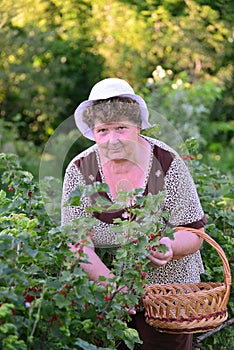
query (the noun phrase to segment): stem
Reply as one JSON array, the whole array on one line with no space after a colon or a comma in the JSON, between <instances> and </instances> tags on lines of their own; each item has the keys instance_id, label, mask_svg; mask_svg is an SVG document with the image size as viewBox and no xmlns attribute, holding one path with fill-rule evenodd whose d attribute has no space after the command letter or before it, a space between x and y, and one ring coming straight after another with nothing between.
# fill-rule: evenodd
<instances>
[{"instance_id":1,"label":"stem","mask_svg":"<svg viewBox=\"0 0 234 350\"><path fill-rule=\"evenodd\" d=\"M212 330L203 334L195 339L194 342L194 350L200 350L201 348L201 342L210 336L218 332L222 329L234 323L234 317L226 321L219 326Z\"/></svg>"},{"instance_id":2,"label":"stem","mask_svg":"<svg viewBox=\"0 0 234 350\"><path fill-rule=\"evenodd\" d=\"M31 343L35 332L36 330L37 325L40 319L40 314L42 302L46 289L45 287L42 292L41 297L37 300L37 304L39 304L37 312L31 333L29 336L29 343ZM33 310L33 308L31 311L31 315ZM31 347L29 344L29 348Z\"/></svg>"}]
</instances>

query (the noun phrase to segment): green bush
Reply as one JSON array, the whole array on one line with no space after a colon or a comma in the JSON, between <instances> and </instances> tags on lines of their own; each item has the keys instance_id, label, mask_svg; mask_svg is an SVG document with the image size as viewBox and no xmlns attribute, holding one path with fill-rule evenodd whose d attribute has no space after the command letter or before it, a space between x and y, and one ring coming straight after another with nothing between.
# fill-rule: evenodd
<instances>
[{"instance_id":1,"label":"green bush","mask_svg":"<svg viewBox=\"0 0 234 350\"><path fill-rule=\"evenodd\" d=\"M232 276L232 280L234 280L234 238L233 234L234 220L233 212L234 208L233 193L234 192L232 180L220 171L202 163L197 158L197 150L198 146L195 139L189 139L186 144L187 148L190 152L186 160L188 166L191 172L197 186L197 190L207 219L206 231L223 249L230 265ZM208 243L203 243L202 254L205 266L205 274L201 276L203 281L216 281L223 282L224 278L222 263L220 258L215 250ZM229 350L234 349L234 331L232 327L227 327L203 341L201 350ZM232 285L228 307L229 313L229 318L234 318L234 291ZM225 344L223 341L225 338Z\"/></svg>"},{"instance_id":2,"label":"green bush","mask_svg":"<svg viewBox=\"0 0 234 350\"><path fill-rule=\"evenodd\" d=\"M41 151L40 147L35 145L32 141L26 141L22 139L16 126L18 117L17 115L11 122L5 121L4 119L0 119L0 153L5 153L7 154L12 153L17 154L20 159L21 166L31 172L34 176L38 177L38 171L40 160L41 155Z\"/></svg>"},{"instance_id":3,"label":"green bush","mask_svg":"<svg viewBox=\"0 0 234 350\"><path fill-rule=\"evenodd\" d=\"M128 219L120 223L115 227L125 233L122 248L117 251L116 258L113 267L116 277L106 282L105 286L97 284L89 280L88 276L81 268L79 263L87 260L82 248L88 244L86 238L94 224L95 218L89 217L83 217L76 220L70 227L54 227L44 208L44 203L37 184L34 182L32 174L21 169L17 156L1 154L1 165L5 170L2 175L2 180L8 188L0 192L1 201L0 210L1 215L0 224L0 254L1 258L0 269L1 273L0 290L0 347L5 350L14 349L107 349L113 349L117 341L124 340L129 349L133 349L134 343L140 341L136 330L128 328L126 321L130 318L128 310L137 305L143 293L148 263L146 246L157 245L159 238L156 234L160 228L155 222L163 199L163 193L158 196L149 196L147 200L143 198L145 210L137 213L137 209L133 209ZM135 235L137 227L139 231L155 233L155 239L149 241L146 235ZM72 204L79 200L79 191L71 197ZM137 223L131 219L136 213L141 220L141 224ZM156 214L150 218L151 224L147 219L152 211ZM123 206L124 193L118 206ZM122 292L123 286L127 286L127 291ZM85 192L93 189L84 187Z\"/></svg>"},{"instance_id":4,"label":"green bush","mask_svg":"<svg viewBox=\"0 0 234 350\"><path fill-rule=\"evenodd\" d=\"M144 294L145 273L149 268L145 246L158 243L157 233L160 228L155 221L163 195L139 199L139 205L145 204L144 210L133 210L128 220L121 221L119 229L127 233L127 239L123 243L123 249L118 250L113 269L117 276L104 286L91 282L85 272L79 267L79 262L87 259L82 248L88 243L85 238L93 225L94 218L78 218L71 227L55 227L51 219L46 213L42 196L32 174L22 169L15 154L0 154L3 188L0 192L0 275L0 346L3 350L66 349L114 349L117 341L124 340L129 349L133 349L134 343L139 342L138 333L126 325L129 318L128 309L139 303L139 297ZM207 232L221 244L227 255L229 261L233 267L234 239L231 233L233 228L233 204L231 200L231 186L227 178L217 171L204 166L191 156L187 158L197 184L202 203L208 219ZM204 280L223 280L221 263L209 246L201 251L207 268ZM234 332L228 327L204 341L204 349L230 350ZM149 242L145 235L136 235L134 230L155 233L155 242ZM131 215L136 215L144 221L140 228L137 222L131 220ZM229 306L230 318L234 312L233 295L232 291ZM78 201L81 193L77 191L71 199L74 203ZM129 290L125 293L121 292L122 285L127 285ZM195 144L192 139L188 146L193 151ZM77 243L77 228L79 228L79 239ZM90 187L81 190L92 191ZM156 215L151 215L152 209ZM222 340L225 336L225 345Z\"/></svg>"},{"instance_id":5,"label":"green bush","mask_svg":"<svg viewBox=\"0 0 234 350\"><path fill-rule=\"evenodd\" d=\"M228 171L233 177L233 159L231 150L233 147L233 136L234 126L233 119L227 113L223 112L220 106L218 110L216 105L221 105L223 96L225 93L225 86L213 78L201 79L191 82L188 76L184 71L177 75L171 70L165 70L162 66L157 66L147 84L144 90L145 96L151 109L159 114L154 121L162 126L164 121L160 116L162 116L177 130L184 140L193 137L199 139L200 156L204 162L221 170ZM159 135L159 140L167 136L166 144L172 142L171 137L171 133L164 127Z\"/></svg>"}]
</instances>

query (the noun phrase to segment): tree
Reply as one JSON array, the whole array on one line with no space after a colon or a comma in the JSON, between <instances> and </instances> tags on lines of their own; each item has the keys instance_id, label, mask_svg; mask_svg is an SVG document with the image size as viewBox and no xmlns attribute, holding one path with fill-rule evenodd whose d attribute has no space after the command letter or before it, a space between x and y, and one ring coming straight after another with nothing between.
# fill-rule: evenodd
<instances>
[{"instance_id":1,"label":"tree","mask_svg":"<svg viewBox=\"0 0 234 350\"><path fill-rule=\"evenodd\" d=\"M232 37L233 10L231 1L157 0L148 1L124 0L82 0L52 0L48 1L42 0L20 0L16 2L3 0L0 9L2 15L0 45L5 48L0 52L0 66L1 70L0 83L1 92L0 97L1 117L8 121L13 121L18 128L22 138L33 141L37 145L43 144L62 121L71 115L79 102L87 98L91 86L101 78L115 76L125 79L131 83L137 92L144 94L145 83L157 66L161 65L164 69L173 71L175 75L185 75L189 84L203 84L207 79L222 89L222 94L217 101L212 113L209 117L213 124L212 138L217 136L227 144L232 140L232 129L233 102L229 91L233 89ZM206 131L211 134L211 129L205 127ZM220 143L216 148L220 150Z\"/></svg>"},{"instance_id":2,"label":"tree","mask_svg":"<svg viewBox=\"0 0 234 350\"><path fill-rule=\"evenodd\" d=\"M31 140L38 144L47 139L61 120L73 113L76 104L86 97L91 84L100 76L103 61L100 55L95 55L90 52L90 46L92 46L92 40L85 22L85 16L89 16L90 3L76 1L63 3L62 1L49 2L42 0L33 1L29 0L26 2L21 0L16 3L4 1L1 10L4 15L4 20L2 24L1 46L6 48L0 54L0 63L3 73L0 82L2 89L1 100L1 114L4 119L16 122L23 138Z\"/></svg>"}]
</instances>

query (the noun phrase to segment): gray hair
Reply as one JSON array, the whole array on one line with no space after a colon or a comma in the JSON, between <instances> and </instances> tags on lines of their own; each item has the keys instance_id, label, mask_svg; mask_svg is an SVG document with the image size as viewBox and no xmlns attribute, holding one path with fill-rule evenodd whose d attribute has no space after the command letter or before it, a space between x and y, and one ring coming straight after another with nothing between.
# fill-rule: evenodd
<instances>
[{"instance_id":1,"label":"gray hair","mask_svg":"<svg viewBox=\"0 0 234 350\"><path fill-rule=\"evenodd\" d=\"M136 125L141 125L141 113L139 105L136 101L128 97L116 96L118 97L113 97L103 100L99 100L95 101L83 111L82 119L89 127L89 128L93 129L96 121L105 123L116 122L120 120L123 121L128 121Z\"/></svg>"}]
</instances>

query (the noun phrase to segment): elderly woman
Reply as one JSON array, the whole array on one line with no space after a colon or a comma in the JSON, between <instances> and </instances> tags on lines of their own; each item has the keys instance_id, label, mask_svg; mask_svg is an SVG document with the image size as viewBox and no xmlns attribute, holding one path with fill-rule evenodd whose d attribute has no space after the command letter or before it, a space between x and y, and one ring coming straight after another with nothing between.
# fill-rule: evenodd
<instances>
[{"instance_id":1,"label":"elderly woman","mask_svg":"<svg viewBox=\"0 0 234 350\"><path fill-rule=\"evenodd\" d=\"M85 200L79 207L67 206L69 195L79 184L91 184L96 181L108 183L109 193L105 193L110 202L114 202L119 190L129 191L138 188L142 188L142 195L155 194L162 190L166 191L164 207L169 213L169 224L174 227L181 226L204 230L205 218L192 178L182 159L169 146L155 139L140 135L141 129L149 128L147 106L142 98L134 93L133 89L126 81L115 78L109 78L101 81L94 86L87 101L82 102L75 111L75 118L76 124L85 137L95 141L94 145L74 158L67 168L64 180L63 194L62 221L63 225L80 216L85 215ZM148 277L149 283L176 283L199 282L202 269L202 262L199 250L203 241L195 234L185 229L174 232L174 241L165 236L160 242L168 247L166 254L155 251L148 255L151 264L155 267ZM122 218L122 211L97 214L98 224L93 230L91 246L85 248L85 252L88 256L89 264L82 264L83 269L87 272L91 280L99 281L99 276L112 277L111 272L95 252L95 248L104 248L116 246L116 235L111 229L115 218ZM132 317L132 325L136 328L143 343L139 349L146 350L192 350L192 336L185 334L176 335L158 332L152 327L145 323L143 312L137 312ZM124 344L118 349L126 349Z\"/></svg>"}]
</instances>

